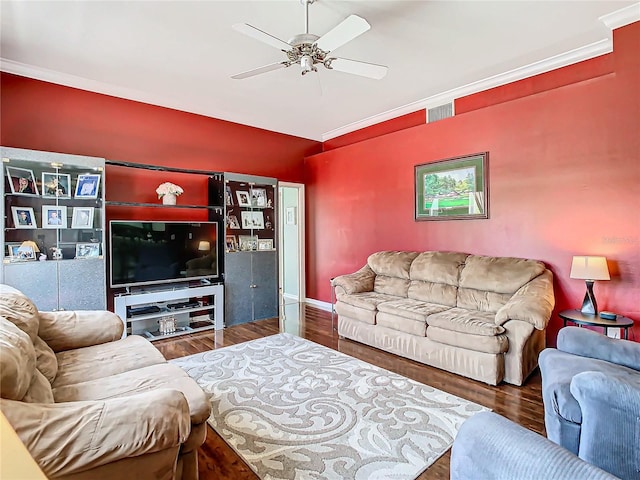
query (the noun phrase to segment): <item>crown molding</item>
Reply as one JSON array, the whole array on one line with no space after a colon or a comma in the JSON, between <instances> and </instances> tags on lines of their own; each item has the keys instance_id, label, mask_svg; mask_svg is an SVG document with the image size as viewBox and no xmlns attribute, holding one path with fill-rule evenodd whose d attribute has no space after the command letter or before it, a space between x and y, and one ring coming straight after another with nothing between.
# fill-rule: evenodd
<instances>
[{"instance_id":1,"label":"crown molding","mask_svg":"<svg viewBox=\"0 0 640 480\"><path fill-rule=\"evenodd\" d=\"M599 17L599 20L603 22L609 29L613 30L635 22L640 21L640 2L639 2L611 13Z\"/></svg>"},{"instance_id":2,"label":"crown molding","mask_svg":"<svg viewBox=\"0 0 640 480\"><path fill-rule=\"evenodd\" d=\"M416 111L430 108L454 101L456 99L530 77L612 52L613 46L613 41L609 38L570 51L556 56L474 82L441 93L364 119L327 132L322 135L322 140L325 141Z\"/></svg>"}]
</instances>

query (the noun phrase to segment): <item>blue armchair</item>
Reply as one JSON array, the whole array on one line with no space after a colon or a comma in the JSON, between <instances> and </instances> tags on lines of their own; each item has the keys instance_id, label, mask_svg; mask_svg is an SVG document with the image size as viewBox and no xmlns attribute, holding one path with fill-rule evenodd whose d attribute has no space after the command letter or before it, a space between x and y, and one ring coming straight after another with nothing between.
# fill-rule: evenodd
<instances>
[{"instance_id":1,"label":"blue armchair","mask_svg":"<svg viewBox=\"0 0 640 480\"><path fill-rule=\"evenodd\" d=\"M452 449L450 467L450 480L576 480L613 480L618 478L582 460L544 437L492 412L480 412L464 422L456 437Z\"/></svg>"},{"instance_id":2,"label":"blue armchair","mask_svg":"<svg viewBox=\"0 0 640 480\"><path fill-rule=\"evenodd\" d=\"M541 352L539 362L542 378L542 389L547 437L587 462L623 479L640 480L640 344L629 341L609 338L591 330L575 327L564 327L558 334L557 349L548 348Z\"/></svg>"}]
</instances>

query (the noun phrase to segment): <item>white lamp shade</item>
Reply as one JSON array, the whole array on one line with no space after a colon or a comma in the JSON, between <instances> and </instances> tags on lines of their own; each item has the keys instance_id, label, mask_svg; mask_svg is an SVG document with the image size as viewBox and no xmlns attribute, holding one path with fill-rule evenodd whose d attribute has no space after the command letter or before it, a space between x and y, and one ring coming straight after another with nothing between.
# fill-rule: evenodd
<instances>
[{"instance_id":1,"label":"white lamp shade","mask_svg":"<svg viewBox=\"0 0 640 480\"><path fill-rule=\"evenodd\" d=\"M198 250L201 251L209 251L210 249L210 242L208 241L199 241Z\"/></svg>"},{"instance_id":2,"label":"white lamp shade","mask_svg":"<svg viewBox=\"0 0 640 480\"><path fill-rule=\"evenodd\" d=\"M574 279L595 280L610 280L610 276L607 264L606 258L599 256L574 256L572 262L570 277Z\"/></svg>"},{"instance_id":3,"label":"white lamp shade","mask_svg":"<svg viewBox=\"0 0 640 480\"><path fill-rule=\"evenodd\" d=\"M19 252L30 252L32 251L36 253L40 253L39 248L35 242L33 241L23 241L19 248L18 249Z\"/></svg>"}]
</instances>

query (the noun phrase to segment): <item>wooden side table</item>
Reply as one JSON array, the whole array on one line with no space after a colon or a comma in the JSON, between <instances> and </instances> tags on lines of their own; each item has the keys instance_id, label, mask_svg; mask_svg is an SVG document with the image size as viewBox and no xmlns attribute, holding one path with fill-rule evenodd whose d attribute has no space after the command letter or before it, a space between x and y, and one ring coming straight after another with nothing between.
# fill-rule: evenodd
<instances>
[{"instance_id":1,"label":"wooden side table","mask_svg":"<svg viewBox=\"0 0 640 480\"><path fill-rule=\"evenodd\" d=\"M589 326L602 327L606 336L609 328L621 328L623 331L624 339L628 339L628 329L633 326L634 323L632 319L620 315L614 320L603 319L596 315L588 315L584 314L579 310L565 310L558 314L563 320L565 326L567 326L567 322L571 322L579 326Z\"/></svg>"}]
</instances>

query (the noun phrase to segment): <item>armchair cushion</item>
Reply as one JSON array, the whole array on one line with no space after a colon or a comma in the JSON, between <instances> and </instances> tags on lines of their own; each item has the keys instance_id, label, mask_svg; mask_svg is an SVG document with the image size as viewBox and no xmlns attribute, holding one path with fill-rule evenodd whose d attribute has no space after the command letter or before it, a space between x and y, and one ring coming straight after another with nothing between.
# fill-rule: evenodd
<instances>
[{"instance_id":1,"label":"armchair cushion","mask_svg":"<svg viewBox=\"0 0 640 480\"><path fill-rule=\"evenodd\" d=\"M37 358L36 359L36 367L47 379L51 383L53 382L57 374L58 369L58 365L56 356L52 349L38 336L34 342L34 346Z\"/></svg>"},{"instance_id":2,"label":"armchair cushion","mask_svg":"<svg viewBox=\"0 0 640 480\"><path fill-rule=\"evenodd\" d=\"M601 360L640 371L640 344L632 341L610 338L584 328L576 327L566 327L560 330L557 340L557 348L562 351L575 355Z\"/></svg>"},{"instance_id":3,"label":"armchair cushion","mask_svg":"<svg viewBox=\"0 0 640 480\"><path fill-rule=\"evenodd\" d=\"M0 283L0 298L2 298L2 302L0 302L0 316L14 324L28 335L33 343L38 334L39 322L39 313L36 307L29 298L25 296L18 290L12 287Z\"/></svg>"},{"instance_id":4,"label":"armchair cushion","mask_svg":"<svg viewBox=\"0 0 640 480\"><path fill-rule=\"evenodd\" d=\"M55 352L85 347L114 341L122 337L124 325L121 319L113 313L108 311L59 311L55 312L39 312L40 320L38 334Z\"/></svg>"},{"instance_id":5,"label":"armchair cushion","mask_svg":"<svg viewBox=\"0 0 640 480\"><path fill-rule=\"evenodd\" d=\"M31 384L36 362L36 352L28 335L11 322L0 316L0 395L4 398L15 400L21 400L27 392Z\"/></svg>"},{"instance_id":6,"label":"armchair cushion","mask_svg":"<svg viewBox=\"0 0 640 480\"><path fill-rule=\"evenodd\" d=\"M493 412L480 412L464 422L459 431L452 447L450 469L450 480L473 480L482 479L505 480L538 480L543 479L566 480L616 480L614 476L582 460L561 447L539 435Z\"/></svg>"}]
</instances>

